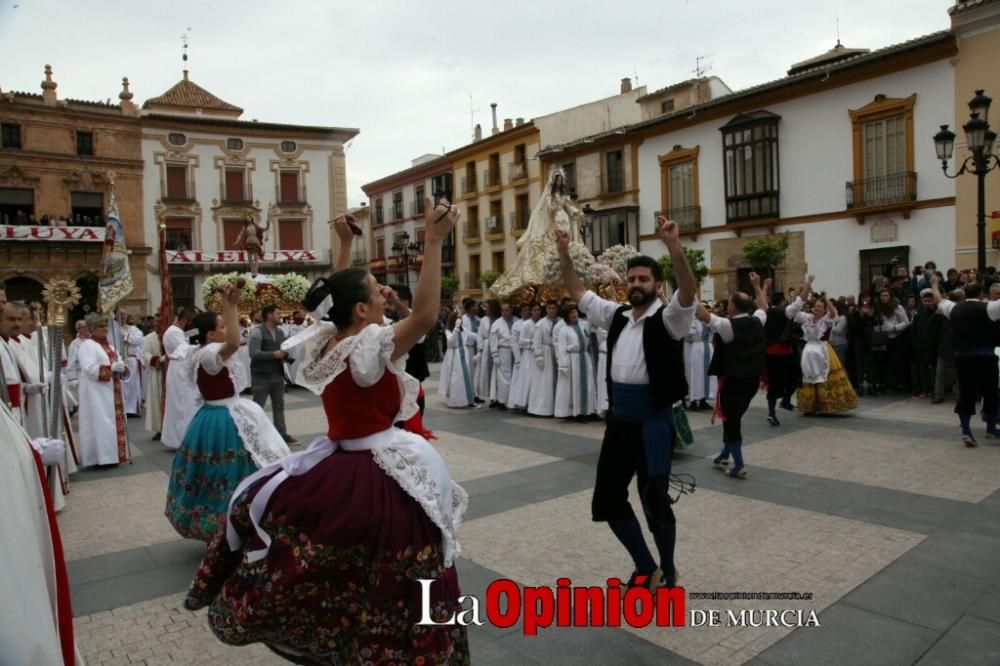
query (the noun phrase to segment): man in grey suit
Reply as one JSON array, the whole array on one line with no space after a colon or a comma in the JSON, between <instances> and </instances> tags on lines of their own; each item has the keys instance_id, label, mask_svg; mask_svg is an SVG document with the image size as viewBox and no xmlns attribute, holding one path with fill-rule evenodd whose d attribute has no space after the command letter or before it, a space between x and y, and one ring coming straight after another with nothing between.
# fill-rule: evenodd
<instances>
[{"instance_id":1,"label":"man in grey suit","mask_svg":"<svg viewBox=\"0 0 1000 666\"><path fill-rule=\"evenodd\" d=\"M276 306L268 305L262 308L262 322L251 330L248 343L251 366L251 385L253 400L263 408L270 396L272 404L273 423L288 444L298 443L296 439L288 434L286 428L284 410L285 377L283 367L288 354L280 348L285 336L279 326L279 318Z\"/></svg>"}]
</instances>

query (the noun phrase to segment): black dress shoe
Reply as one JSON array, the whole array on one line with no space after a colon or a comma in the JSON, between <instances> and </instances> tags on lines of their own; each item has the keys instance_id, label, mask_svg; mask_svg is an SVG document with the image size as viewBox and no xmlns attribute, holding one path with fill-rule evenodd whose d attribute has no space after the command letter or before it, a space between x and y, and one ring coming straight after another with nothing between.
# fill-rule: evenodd
<instances>
[{"instance_id":1,"label":"black dress shoe","mask_svg":"<svg viewBox=\"0 0 1000 666\"><path fill-rule=\"evenodd\" d=\"M154 434L152 438L153 441L160 441L161 437L161 432L158 432Z\"/></svg>"}]
</instances>

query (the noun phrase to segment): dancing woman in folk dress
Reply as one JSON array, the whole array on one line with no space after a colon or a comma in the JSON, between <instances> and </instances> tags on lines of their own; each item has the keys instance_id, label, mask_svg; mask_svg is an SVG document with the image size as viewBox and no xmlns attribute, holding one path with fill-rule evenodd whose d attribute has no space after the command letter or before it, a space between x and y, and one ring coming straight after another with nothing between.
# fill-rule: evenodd
<instances>
[{"instance_id":1,"label":"dancing woman in folk dress","mask_svg":"<svg viewBox=\"0 0 1000 666\"><path fill-rule=\"evenodd\" d=\"M348 268L316 282L304 301L310 310L328 297L333 301L319 332L304 342L298 383L320 395L328 421L328 436L248 478L233 495L225 529L211 544L184 605L192 610L209 604L208 618L213 632L224 642L235 646L259 642L295 663L466 664L469 659L466 629L461 625L417 626L422 614L422 590L418 579L433 579L426 603L435 622L444 622L460 610L458 581L454 563L460 549L455 535L467 504L467 493L451 479L442 459L424 438L392 426L416 414L419 383L403 371L408 351L433 327L439 309L441 244L458 219L458 212L444 200L436 206L427 198L424 264L415 290L411 315L393 326L382 326L384 298L375 278L363 270Z\"/></svg>"},{"instance_id":2,"label":"dancing woman in folk dress","mask_svg":"<svg viewBox=\"0 0 1000 666\"><path fill-rule=\"evenodd\" d=\"M194 317L201 345L182 362L190 384L195 385L204 401L188 427L180 448L176 451L172 465L165 514L180 536L211 542L223 521L230 497L242 480L257 470L291 454L284 440L258 403L239 397L240 392L249 385L249 369L242 365L238 353L240 343L237 307L240 291L239 286L223 285L223 313L206 312Z\"/></svg>"},{"instance_id":3,"label":"dancing woman in folk dress","mask_svg":"<svg viewBox=\"0 0 1000 666\"><path fill-rule=\"evenodd\" d=\"M824 297L816 299L811 313L801 312L811 293L814 276L810 275L800 295L786 309L786 317L801 325L806 343L801 355L802 385L798 392L798 407L805 415L838 413L856 408L858 404L857 396L835 351L828 341L837 313L835 306Z\"/></svg>"}]
</instances>

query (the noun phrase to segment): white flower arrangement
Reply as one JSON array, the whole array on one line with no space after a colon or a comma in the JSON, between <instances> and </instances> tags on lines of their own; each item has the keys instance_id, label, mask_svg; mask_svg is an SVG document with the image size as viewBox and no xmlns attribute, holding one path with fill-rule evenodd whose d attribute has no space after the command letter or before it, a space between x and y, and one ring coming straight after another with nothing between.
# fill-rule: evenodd
<instances>
[{"instance_id":1,"label":"white flower arrangement","mask_svg":"<svg viewBox=\"0 0 1000 666\"><path fill-rule=\"evenodd\" d=\"M620 278L616 282L622 281L627 273L627 264L630 259L640 254L636 248L631 245L622 245L620 244L609 247L598 257L597 262L608 265Z\"/></svg>"},{"instance_id":2,"label":"white flower arrangement","mask_svg":"<svg viewBox=\"0 0 1000 666\"><path fill-rule=\"evenodd\" d=\"M203 284L202 289L203 302L207 303L212 300L212 296L218 286L223 283L233 283L242 275L236 272L215 274L208 277ZM256 286L253 280L245 279L244 285L241 289L240 299L240 303L248 303L253 301L256 297Z\"/></svg>"},{"instance_id":3,"label":"white flower arrangement","mask_svg":"<svg viewBox=\"0 0 1000 666\"><path fill-rule=\"evenodd\" d=\"M307 293L311 285L308 279L296 273L288 273L286 274L276 275L272 277L272 284L281 292L283 297L288 300L297 302L301 302Z\"/></svg>"},{"instance_id":4,"label":"white flower arrangement","mask_svg":"<svg viewBox=\"0 0 1000 666\"><path fill-rule=\"evenodd\" d=\"M580 242L572 242L569 247L569 254L575 269L579 277L586 282L594 282L594 259L589 249ZM545 284L558 284L562 283L561 270L557 252L553 249L546 252L544 256L544 268L542 277Z\"/></svg>"},{"instance_id":5,"label":"white flower arrangement","mask_svg":"<svg viewBox=\"0 0 1000 666\"><path fill-rule=\"evenodd\" d=\"M596 261L593 266L593 282L596 284L614 284L621 283L621 279L618 273L607 264Z\"/></svg>"}]
</instances>

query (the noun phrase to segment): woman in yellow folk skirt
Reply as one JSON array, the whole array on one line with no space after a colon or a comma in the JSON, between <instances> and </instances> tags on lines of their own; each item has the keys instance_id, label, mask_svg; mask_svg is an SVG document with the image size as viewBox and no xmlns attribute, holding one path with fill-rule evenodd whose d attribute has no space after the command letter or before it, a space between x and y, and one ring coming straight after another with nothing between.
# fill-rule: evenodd
<instances>
[{"instance_id":1,"label":"woman in yellow folk skirt","mask_svg":"<svg viewBox=\"0 0 1000 666\"><path fill-rule=\"evenodd\" d=\"M801 356L802 386L798 392L798 407L804 414L833 414L856 408L858 404L857 396L833 347L826 341L837 314L836 307L824 297L815 299L811 313L802 312L805 302L811 294L814 276L810 275L799 297L786 308L786 316L801 325L806 343Z\"/></svg>"}]
</instances>

